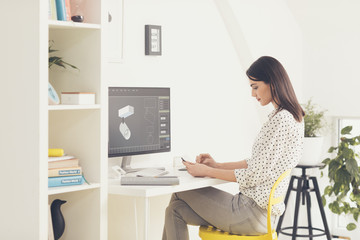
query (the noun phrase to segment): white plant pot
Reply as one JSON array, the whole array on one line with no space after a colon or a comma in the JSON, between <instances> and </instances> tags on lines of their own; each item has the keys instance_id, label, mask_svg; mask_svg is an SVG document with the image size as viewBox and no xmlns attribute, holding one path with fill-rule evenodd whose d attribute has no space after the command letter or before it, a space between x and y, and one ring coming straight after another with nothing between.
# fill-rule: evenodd
<instances>
[{"instance_id":1,"label":"white plant pot","mask_svg":"<svg viewBox=\"0 0 360 240\"><path fill-rule=\"evenodd\" d=\"M324 138L322 137L305 137L304 140L304 146L303 155L299 163L299 165L309 165L307 166L317 165L321 163L323 159L322 160L321 155L323 144Z\"/></svg>"}]
</instances>

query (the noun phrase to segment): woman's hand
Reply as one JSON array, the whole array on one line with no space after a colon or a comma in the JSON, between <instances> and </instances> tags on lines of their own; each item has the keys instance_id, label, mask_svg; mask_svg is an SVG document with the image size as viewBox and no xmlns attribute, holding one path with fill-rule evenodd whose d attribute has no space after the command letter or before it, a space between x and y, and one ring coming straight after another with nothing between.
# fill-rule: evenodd
<instances>
[{"instance_id":1,"label":"woman's hand","mask_svg":"<svg viewBox=\"0 0 360 240\"><path fill-rule=\"evenodd\" d=\"M206 165L213 168L218 168L218 163L209 155L211 154L201 154L196 157L196 162L202 164Z\"/></svg>"},{"instance_id":2,"label":"woman's hand","mask_svg":"<svg viewBox=\"0 0 360 240\"><path fill-rule=\"evenodd\" d=\"M186 166L188 173L195 177L204 177L208 176L208 172L210 168L210 167L204 164L196 163L187 162L183 162L184 165Z\"/></svg>"}]
</instances>

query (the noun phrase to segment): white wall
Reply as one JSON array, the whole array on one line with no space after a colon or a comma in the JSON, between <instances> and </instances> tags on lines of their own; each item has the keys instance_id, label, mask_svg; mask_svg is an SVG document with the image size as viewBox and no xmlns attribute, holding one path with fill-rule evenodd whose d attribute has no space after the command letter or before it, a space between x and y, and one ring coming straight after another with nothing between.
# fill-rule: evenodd
<instances>
[{"instance_id":1,"label":"white wall","mask_svg":"<svg viewBox=\"0 0 360 240\"><path fill-rule=\"evenodd\" d=\"M359 45L360 39L360 16L358 12L360 8L360 2L355 0L338 1L336 0L301 1L289 0L288 3L301 28L304 38L304 94L306 98L314 97L314 100L329 111L328 115L349 116L360 116L360 108L355 107L358 99L358 89L360 88L359 73L359 61L360 49Z\"/></svg>"},{"instance_id":2,"label":"white wall","mask_svg":"<svg viewBox=\"0 0 360 240\"><path fill-rule=\"evenodd\" d=\"M240 160L249 156L253 140L271 107L260 109L252 98L245 72L248 66L242 66L242 62L251 62L262 55L271 55L279 59L287 69L300 99L302 92L302 42L300 30L283 1L276 1L276 4L269 4L265 1L228 1L236 17L230 29L224 25L223 17L218 10L219 2L207 0L192 1L188 0L137 0L133 1L125 1L124 38L124 56L123 63L109 63L109 85L114 86L162 86L171 87L172 153L141 156L135 157L134 165L157 164L167 162L171 165L173 156L184 155L193 159L197 153L210 152L219 161L229 161ZM163 55L157 57L144 55L144 24L162 25L163 38ZM240 29L243 33L245 46L241 46L249 55L236 51L236 44L231 33ZM163 222L163 214L159 214L151 222L155 230L151 239L160 239ZM164 210L165 206L157 206L150 203L152 207L158 208L160 213ZM110 239L120 233L109 232ZM267 11L261 10L265 3ZM196 232L192 239L196 239ZM112 212L109 217L114 217Z\"/></svg>"}]
</instances>

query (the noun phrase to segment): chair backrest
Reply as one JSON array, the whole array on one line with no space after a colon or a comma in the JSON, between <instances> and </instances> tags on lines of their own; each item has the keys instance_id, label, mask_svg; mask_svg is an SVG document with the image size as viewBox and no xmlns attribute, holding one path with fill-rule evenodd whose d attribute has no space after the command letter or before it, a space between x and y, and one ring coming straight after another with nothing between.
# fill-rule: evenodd
<instances>
[{"instance_id":1,"label":"chair backrest","mask_svg":"<svg viewBox=\"0 0 360 240\"><path fill-rule=\"evenodd\" d=\"M291 169L288 169L280 175L278 179L276 181L271 189L269 197L268 207L267 218L267 225L268 233L272 233L271 220L272 206L276 204L280 203L283 201L284 197L283 195L275 198L274 195L277 188L281 181L285 179L291 172Z\"/></svg>"}]
</instances>

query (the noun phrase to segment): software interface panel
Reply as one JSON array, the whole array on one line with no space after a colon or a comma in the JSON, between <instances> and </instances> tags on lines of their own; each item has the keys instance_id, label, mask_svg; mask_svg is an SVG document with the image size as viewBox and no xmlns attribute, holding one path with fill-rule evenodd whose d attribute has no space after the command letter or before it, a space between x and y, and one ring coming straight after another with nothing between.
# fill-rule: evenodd
<instances>
[{"instance_id":1,"label":"software interface panel","mask_svg":"<svg viewBox=\"0 0 360 240\"><path fill-rule=\"evenodd\" d=\"M170 88L129 88L109 87L109 155L124 155L137 153L139 154L151 152L169 151L170 147Z\"/></svg>"}]
</instances>

